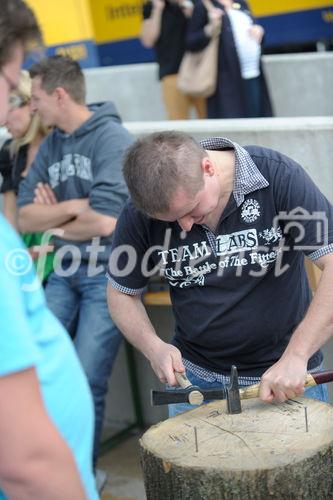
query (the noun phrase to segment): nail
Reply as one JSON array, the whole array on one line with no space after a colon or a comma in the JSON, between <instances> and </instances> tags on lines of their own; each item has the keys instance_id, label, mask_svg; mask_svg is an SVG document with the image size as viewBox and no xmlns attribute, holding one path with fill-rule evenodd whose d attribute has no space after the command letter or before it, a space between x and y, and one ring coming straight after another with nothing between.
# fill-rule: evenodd
<instances>
[{"instance_id":1,"label":"nail","mask_svg":"<svg viewBox=\"0 0 333 500\"><path fill-rule=\"evenodd\" d=\"M195 448L197 453L198 451L198 440L197 433L197 429L198 428L194 427L195 443Z\"/></svg>"},{"instance_id":2,"label":"nail","mask_svg":"<svg viewBox=\"0 0 333 500\"><path fill-rule=\"evenodd\" d=\"M304 407L305 417L305 422L306 432L308 432L308 420L307 411L307 407Z\"/></svg>"}]
</instances>

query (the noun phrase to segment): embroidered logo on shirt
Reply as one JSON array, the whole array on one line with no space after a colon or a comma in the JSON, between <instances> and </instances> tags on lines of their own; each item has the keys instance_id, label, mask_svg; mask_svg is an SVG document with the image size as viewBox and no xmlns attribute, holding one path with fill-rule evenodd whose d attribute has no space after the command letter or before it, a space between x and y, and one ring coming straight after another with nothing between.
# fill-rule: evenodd
<instances>
[{"instance_id":1,"label":"embroidered logo on shirt","mask_svg":"<svg viewBox=\"0 0 333 500\"><path fill-rule=\"evenodd\" d=\"M241 217L245 223L251 223L255 221L260 215L260 206L258 202L254 199L247 199L243 204L241 212Z\"/></svg>"},{"instance_id":2,"label":"embroidered logo on shirt","mask_svg":"<svg viewBox=\"0 0 333 500\"><path fill-rule=\"evenodd\" d=\"M278 242L282 237L282 230L280 226L276 227L271 227L271 229L264 229L261 233L260 231L259 236L265 240L266 244Z\"/></svg>"}]
</instances>

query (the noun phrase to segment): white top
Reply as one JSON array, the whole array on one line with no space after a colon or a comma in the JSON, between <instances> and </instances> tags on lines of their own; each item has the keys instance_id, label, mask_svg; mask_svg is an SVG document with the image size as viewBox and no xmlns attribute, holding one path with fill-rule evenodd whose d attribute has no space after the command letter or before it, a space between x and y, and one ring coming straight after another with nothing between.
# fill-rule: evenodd
<instances>
[{"instance_id":1,"label":"white top","mask_svg":"<svg viewBox=\"0 0 333 500\"><path fill-rule=\"evenodd\" d=\"M259 43L250 35L250 28L253 23L249 15L240 10L233 9L228 10L228 15L230 19L236 47L240 63L241 72L242 78L246 79L258 77L260 73L259 64L261 51Z\"/></svg>"}]
</instances>

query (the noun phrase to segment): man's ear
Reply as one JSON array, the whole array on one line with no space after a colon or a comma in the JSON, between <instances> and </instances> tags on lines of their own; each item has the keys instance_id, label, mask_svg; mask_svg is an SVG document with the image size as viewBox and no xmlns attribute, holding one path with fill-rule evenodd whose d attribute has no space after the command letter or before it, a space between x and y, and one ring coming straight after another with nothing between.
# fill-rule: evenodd
<instances>
[{"instance_id":1,"label":"man's ear","mask_svg":"<svg viewBox=\"0 0 333 500\"><path fill-rule=\"evenodd\" d=\"M58 101L61 104L65 103L67 100L68 93L66 91L63 87L56 87L54 91L54 95L55 94Z\"/></svg>"},{"instance_id":2,"label":"man's ear","mask_svg":"<svg viewBox=\"0 0 333 500\"><path fill-rule=\"evenodd\" d=\"M214 165L213 164L211 160L208 156L207 156L202 159L201 166L203 174L206 174L210 176L214 175L215 171Z\"/></svg>"}]
</instances>

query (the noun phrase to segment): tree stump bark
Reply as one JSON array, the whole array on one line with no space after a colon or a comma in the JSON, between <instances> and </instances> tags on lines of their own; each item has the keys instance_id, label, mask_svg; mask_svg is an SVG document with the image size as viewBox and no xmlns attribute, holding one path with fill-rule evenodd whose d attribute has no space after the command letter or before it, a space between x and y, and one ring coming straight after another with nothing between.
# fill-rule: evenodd
<instances>
[{"instance_id":1,"label":"tree stump bark","mask_svg":"<svg viewBox=\"0 0 333 500\"><path fill-rule=\"evenodd\" d=\"M141 464L143 469L147 500L254 500L281 499L324 500L333 499L333 406L312 399L300 398L280 404L264 404L258 399L242 401L242 414L232 415L227 414L225 401L213 402L167 420L152 427L140 439Z\"/></svg>"}]
</instances>

